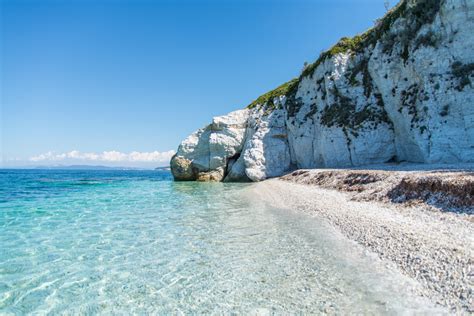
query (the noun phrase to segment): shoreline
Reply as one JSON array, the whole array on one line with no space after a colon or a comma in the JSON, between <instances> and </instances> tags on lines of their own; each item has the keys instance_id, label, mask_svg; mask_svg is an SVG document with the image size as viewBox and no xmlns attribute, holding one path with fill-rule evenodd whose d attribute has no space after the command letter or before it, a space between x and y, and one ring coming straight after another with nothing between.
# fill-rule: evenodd
<instances>
[{"instance_id":1,"label":"shoreline","mask_svg":"<svg viewBox=\"0 0 474 316\"><path fill-rule=\"evenodd\" d=\"M255 191L260 198L277 207L283 207L305 212L319 217L328 222L337 229L346 237L378 255L381 259L393 262L402 273L419 282L424 290L423 295L438 304L458 313L474 313L473 285L474 271L474 217L471 205L459 205L459 200L447 199L450 203L440 203L448 196L437 191L435 197L422 190L424 194L417 194L412 198L387 200L386 195L400 180L435 178L444 183L454 183L456 188L467 181L469 190L473 174L468 170L457 171L396 171L364 170L362 178L360 169L316 170L299 170L283 177L269 180L256 184ZM373 182L373 176L379 180ZM463 177L461 182L459 176Z\"/></svg>"}]
</instances>

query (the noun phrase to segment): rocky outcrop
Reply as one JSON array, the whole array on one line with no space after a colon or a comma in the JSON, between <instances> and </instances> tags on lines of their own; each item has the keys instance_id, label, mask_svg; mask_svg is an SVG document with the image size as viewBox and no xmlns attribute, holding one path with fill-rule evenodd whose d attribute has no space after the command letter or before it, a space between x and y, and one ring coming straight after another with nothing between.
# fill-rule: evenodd
<instances>
[{"instance_id":1,"label":"rocky outcrop","mask_svg":"<svg viewBox=\"0 0 474 316\"><path fill-rule=\"evenodd\" d=\"M256 181L280 175L294 168L339 167L354 166L392 161L405 161L429 163L474 162L474 93L472 81L474 77L474 2L463 0L403 0L370 30L353 38L344 38L312 64L307 66L299 77L260 97L245 109L215 118L210 125L195 132L184 140L170 163L175 180Z\"/></svg>"},{"instance_id":2,"label":"rocky outcrop","mask_svg":"<svg viewBox=\"0 0 474 316\"><path fill-rule=\"evenodd\" d=\"M171 160L171 170L176 180L221 181L223 180L227 172L233 168L243 148L249 114L249 110L245 109L229 113L228 115L214 118L211 124L196 131L183 141L179 147L177 152Z\"/></svg>"}]
</instances>

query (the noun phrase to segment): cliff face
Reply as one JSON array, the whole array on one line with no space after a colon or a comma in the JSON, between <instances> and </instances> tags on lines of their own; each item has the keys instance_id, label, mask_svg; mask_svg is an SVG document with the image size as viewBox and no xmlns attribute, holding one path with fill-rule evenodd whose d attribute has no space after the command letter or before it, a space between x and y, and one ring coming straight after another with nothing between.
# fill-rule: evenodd
<instances>
[{"instance_id":1,"label":"cliff face","mask_svg":"<svg viewBox=\"0 0 474 316\"><path fill-rule=\"evenodd\" d=\"M436 163L474 162L474 0L403 0L370 30L353 38L344 38L312 64L305 68L301 76L260 97L245 109L233 112L225 116L214 118L210 125L195 132L182 142L170 164L175 180L256 181L280 175L293 168L338 167L397 161Z\"/></svg>"}]
</instances>

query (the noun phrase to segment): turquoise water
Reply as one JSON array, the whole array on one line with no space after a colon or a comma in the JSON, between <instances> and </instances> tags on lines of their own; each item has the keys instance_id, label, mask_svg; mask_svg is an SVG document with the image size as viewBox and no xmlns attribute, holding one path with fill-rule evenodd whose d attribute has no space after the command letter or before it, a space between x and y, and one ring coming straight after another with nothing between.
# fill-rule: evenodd
<instances>
[{"instance_id":1,"label":"turquoise water","mask_svg":"<svg viewBox=\"0 0 474 316\"><path fill-rule=\"evenodd\" d=\"M168 172L154 171L84 171L0 170L0 314L40 313L101 314L238 313L355 313L374 314L429 310L430 304L410 293L417 286L337 234L331 227L314 217L289 210L271 208L263 202L250 198L255 184L189 183L175 183Z\"/></svg>"}]
</instances>

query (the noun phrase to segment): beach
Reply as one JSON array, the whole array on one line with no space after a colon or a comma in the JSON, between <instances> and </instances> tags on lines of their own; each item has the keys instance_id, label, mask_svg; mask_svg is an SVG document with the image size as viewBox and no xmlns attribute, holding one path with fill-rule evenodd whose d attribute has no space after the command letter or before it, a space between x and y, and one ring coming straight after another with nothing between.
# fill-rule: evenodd
<instances>
[{"instance_id":1,"label":"beach","mask_svg":"<svg viewBox=\"0 0 474 316\"><path fill-rule=\"evenodd\" d=\"M462 186L472 189L472 173L469 166L464 170L449 168L436 171L425 166L425 170L414 170L397 166L383 170L343 170L298 170L279 179L273 179L257 184L254 188L254 194L263 200L276 206L296 210L310 214L332 225L349 239L363 246L383 260L394 263L401 272L420 283L423 289L421 294L440 305L457 312L474 312L472 292L473 286L474 242L474 224L472 212L472 205L452 196L438 192L436 186L430 186L431 193L425 188L421 194L405 194L389 199L395 188L400 188L400 183L425 183L427 179L437 178L438 182L452 181L457 189ZM443 203L439 197L443 198L453 203Z\"/></svg>"}]
</instances>

